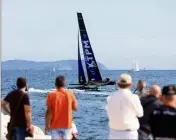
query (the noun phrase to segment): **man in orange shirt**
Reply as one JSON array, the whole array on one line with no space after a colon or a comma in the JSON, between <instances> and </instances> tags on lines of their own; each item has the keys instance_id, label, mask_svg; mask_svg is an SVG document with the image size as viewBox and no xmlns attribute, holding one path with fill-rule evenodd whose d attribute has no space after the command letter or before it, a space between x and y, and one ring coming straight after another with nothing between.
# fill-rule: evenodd
<instances>
[{"instance_id":1,"label":"man in orange shirt","mask_svg":"<svg viewBox=\"0 0 176 140\"><path fill-rule=\"evenodd\" d=\"M77 111L77 101L73 93L65 89L66 85L66 81L64 77L62 76L58 76L55 81L55 83L56 91L50 93L47 98L46 101L47 109L45 119L45 133L47 134L48 131L51 130L51 136L53 140L60 139L58 138L66 139L70 139L70 138L72 131L72 111Z\"/></svg>"}]
</instances>

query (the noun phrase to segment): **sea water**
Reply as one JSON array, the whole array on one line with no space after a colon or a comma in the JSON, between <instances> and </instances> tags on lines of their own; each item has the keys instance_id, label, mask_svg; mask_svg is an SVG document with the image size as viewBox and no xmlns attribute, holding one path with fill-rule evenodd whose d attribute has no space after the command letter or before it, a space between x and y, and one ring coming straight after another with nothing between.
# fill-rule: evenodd
<instances>
[{"instance_id":1,"label":"sea water","mask_svg":"<svg viewBox=\"0 0 176 140\"><path fill-rule=\"evenodd\" d=\"M34 70L26 70L14 71L6 70L2 72L2 98L4 98L11 89L11 86L15 84L17 77L22 76L26 77L28 81L29 91L30 100L32 108L32 116L33 124L38 126L42 129L44 129L45 122L44 118L46 109L45 103L48 92L54 90L54 80L57 75L62 75L66 76L68 84L77 82L77 71L50 71L42 70L44 71ZM74 94L75 94L78 101L79 107L78 112L74 113L75 122L78 128L79 133L78 135L79 139L106 139L108 136L108 120L107 115L105 109L106 102L107 100L107 96L117 89L115 86L108 86L98 91L73 90ZM168 71L142 71L138 72L130 73L133 79L133 90L138 80L142 79L147 82L148 89L151 85L156 84L161 86L169 84L176 84L176 71L166 70ZM113 79L111 80L116 80L119 75L123 73L128 73L128 71L102 71L103 78L107 77Z\"/></svg>"}]
</instances>

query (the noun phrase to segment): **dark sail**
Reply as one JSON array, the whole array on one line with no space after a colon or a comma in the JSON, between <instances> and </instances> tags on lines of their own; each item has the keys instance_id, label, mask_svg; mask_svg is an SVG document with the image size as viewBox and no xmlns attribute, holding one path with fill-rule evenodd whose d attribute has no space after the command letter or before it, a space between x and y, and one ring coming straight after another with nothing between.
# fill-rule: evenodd
<instances>
[{"instance_id":1,"label":"dark sail","mask_svg":"<svg viewBox=\"0 0 176 140\"><path fill-rule=\"evenodd\" d=\"M84 55L86 67L88 76L88 80L102 81L102 78L96 61L95 58L89 39L86 29L83 19L82 15L81 13L77 13L79 27L80 31L81 39Z\"/></svg>"},{"instance_id":2,"label":"dark sail","mask_svg":"<svg viewBox=\"0 0 176 140\"><path fill-rule=\"evenodd\" d=\"M79 43L79 31L78 34L78 75L79 83L81 84L85 84L86 82L86 78L85 77L83 68L82 63L80 52Z\"/></svg>"}]
</instances>

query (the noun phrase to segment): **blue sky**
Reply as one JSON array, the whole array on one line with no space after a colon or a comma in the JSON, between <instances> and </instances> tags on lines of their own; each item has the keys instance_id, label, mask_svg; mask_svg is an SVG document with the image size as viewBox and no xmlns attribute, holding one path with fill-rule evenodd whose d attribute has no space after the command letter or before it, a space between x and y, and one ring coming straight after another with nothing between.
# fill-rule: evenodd
<instances>
[{"instance_id":1,"label":"blue sky","mask_svg":"<svg viewBox=\"0 0 176 140\"><path fill-rule=\"evenodd\" d=\"M89 36L97 61L101 62L106 65L109 69L131 69L133 60L138 60L140 68L155 69L176 69L176 7L176 0L126 0L75 0L73 1L67 0L5 0L2 3L2 60L16 59L20 59L40 61L51 61L67 59L77 59L77 35L78 27L76 13L78 11L82 12L85 21Z\"/></svg>"}]
</instances>

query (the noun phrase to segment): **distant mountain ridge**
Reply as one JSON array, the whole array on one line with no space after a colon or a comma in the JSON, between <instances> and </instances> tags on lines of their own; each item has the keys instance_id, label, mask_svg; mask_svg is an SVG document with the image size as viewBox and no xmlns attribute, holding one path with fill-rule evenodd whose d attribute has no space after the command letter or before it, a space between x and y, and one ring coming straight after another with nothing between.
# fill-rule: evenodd
<instances>
[{"instance_id":1,"label":"distant mountain ridge","mask_svg":"<svg viewBox=\"0 0 176 140\"><path fill-rule=\"evenodd\" d=\"M54 69L59 70L77 70L78 68L78 64L77 60L64 60L49 62L40 62L24 60L9 60L7 61L3 61L2 64L2 70L50 70ZM101 70L107 70L108 68L104 65L103 64L98 62L98 65ZM82 63L85 68L85 64L83 60L82 60L83 62Z\"/></svg>"}]
</instances>

